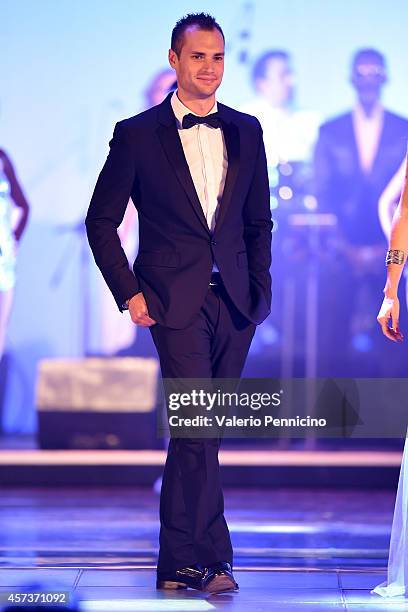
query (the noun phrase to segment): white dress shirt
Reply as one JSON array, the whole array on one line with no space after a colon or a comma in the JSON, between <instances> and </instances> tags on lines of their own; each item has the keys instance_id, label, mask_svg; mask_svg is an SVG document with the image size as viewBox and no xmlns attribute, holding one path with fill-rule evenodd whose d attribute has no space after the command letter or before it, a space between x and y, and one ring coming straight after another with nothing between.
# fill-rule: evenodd
<instances>
[{"instance_id":1,"label":"white dress shirt","mask_svg":"<svg viewBox=\"0 0 408 612\"><path fill-rule=\"evenodd\" d=\"M371 172L378 150L383 127L384 110L381 104L377 105L370 116L367 116L360 104L357 104L353 110L353 124L360 164L362 170L367 174Z\"/></svg>"},{"instance_id":2,"label":"white dress shirt","mask_svg":"<svg viewBox=\"0 0 408 612\"><path fill-rule=\"evenodd\" d=\"M178 130L184 152L194 185L209 228L213 232L215 225L218 211L224 188L228 164L226 147L223 134L221 129L211 127L205 124L199 124L187 129L182 129L183 117L190 113L196 115L179 100L176 92L174 92L171 99L171 104L176 117ZM217 112L217 103L215 103L209 114Z\"/></svg>"}]
</instances>

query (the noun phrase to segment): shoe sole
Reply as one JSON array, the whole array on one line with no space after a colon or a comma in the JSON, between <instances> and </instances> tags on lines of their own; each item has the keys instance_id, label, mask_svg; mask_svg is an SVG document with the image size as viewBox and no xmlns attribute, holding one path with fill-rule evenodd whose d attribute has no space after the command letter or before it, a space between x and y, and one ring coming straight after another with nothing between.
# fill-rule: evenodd
<instances>
[{"instance_id":1,"label":"shoe sole","mask_svg":"<svg viewBox=\"0 0 408 612\"><path fill-rule=\"evenodd\" d=\"M212 593L216 593L228 591L234 591L238 589L238 585L230 578L224 575L218 575L214 577L204 589L207 592Z\"/></svg>"}]
</instances>

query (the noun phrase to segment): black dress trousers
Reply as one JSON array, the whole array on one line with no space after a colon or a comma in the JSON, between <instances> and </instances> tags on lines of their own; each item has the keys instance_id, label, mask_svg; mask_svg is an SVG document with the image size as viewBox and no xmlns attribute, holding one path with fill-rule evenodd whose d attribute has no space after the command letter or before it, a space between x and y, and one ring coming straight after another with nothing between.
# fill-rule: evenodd
<instances>
[{"instance_id":1,"label":"black dress trousers","mask_svg":"<svg viewBox=\"0 0 408 612\"><path fill-rule=\"evenodd\" d=\"M220 440L212 438L174 438L170 440L163 477L160 502L160 548L157 571L160 578L170 577L175 570L197 563L207 565L222 561L233 563L233 555L229 531L224 515L224 502L220 479L218 456ZM234 306L222 285L209 287L204 304L191 325L183 329L171 329L157 324L150 328L160 361L163 378L239 378L241 374L255 330L255 325L247 320Z\"/></svg>"}]
</instances>

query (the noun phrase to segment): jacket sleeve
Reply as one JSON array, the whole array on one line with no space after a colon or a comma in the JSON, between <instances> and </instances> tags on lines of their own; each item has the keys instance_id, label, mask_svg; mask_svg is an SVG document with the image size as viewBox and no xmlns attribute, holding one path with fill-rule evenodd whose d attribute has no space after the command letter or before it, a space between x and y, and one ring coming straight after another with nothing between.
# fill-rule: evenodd
<instances>
[{"instance_id":1,"label":"jacket sleeve","mask_svg":"<svg viewBox=\"0 0 408 612\"><path fill-rule=\"evenodd\" d=\"M273 223L271 218L269 185L265 150L261 126L256 119L258 134L258 147L255 171L246 200L244 207L244 239L247 251L249 274L252 291L263 296L270 310L271 304L271 277L270 273L271 259L271 244Z\"/></svg>"},{"instance_id":2,"label":"jacket sleeve","mask_svg":"<svg viewBox=\"0 0 408 612\"><path fill-rule=\"evenodd\" d=\"M129 267L128 261L120 241L117 230L123 219L136 178L135 165L135 159L130 140L123 125L119 122L115 127L113 137L109 144L110 150L95 187L85 221L88 239L96 263L114 297L120 311L125 301L140 291L139 282Z\"/></svg>"}]
</instances>

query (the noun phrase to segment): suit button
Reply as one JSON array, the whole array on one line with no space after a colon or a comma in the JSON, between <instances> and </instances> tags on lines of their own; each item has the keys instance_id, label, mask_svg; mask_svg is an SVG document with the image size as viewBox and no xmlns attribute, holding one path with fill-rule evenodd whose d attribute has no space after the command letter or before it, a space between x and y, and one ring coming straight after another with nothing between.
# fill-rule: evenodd
<instances>
[{"instance_id":1,"label":"suit button","mask_svg":"<svg viewBox=\"0 0 408 612\"><path fill-rule=\"evenodd\" d=\"M210 246L214 246L218 243L214 240L212 240L210 244L212 245Z\"/></svg>"}]
</instances>

